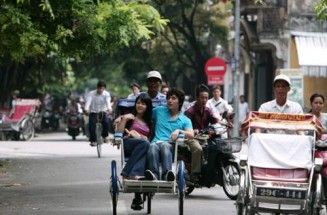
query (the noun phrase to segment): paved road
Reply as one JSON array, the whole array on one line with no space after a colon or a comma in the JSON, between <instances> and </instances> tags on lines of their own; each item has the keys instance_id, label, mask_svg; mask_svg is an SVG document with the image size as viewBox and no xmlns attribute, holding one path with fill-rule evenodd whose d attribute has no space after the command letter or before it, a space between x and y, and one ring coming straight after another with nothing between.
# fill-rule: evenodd
<instances>
[{"instance_id":1,"label":"paved road","mask_svg":"<svg viewBox=\"0 0 327 215\"><path fill-rule=\"evenodd\" d=\"M79 136L75 142L65 133L51 133L47 134L40 134L31 142L0 141L0 215L32 215L36 214L45 215L97 215L112 214L111 199L109 193L110 164L113 159L120 163L120 151L110 145L104 145L103 158L97 158L96 149L89 146L85 137ZM220 187L197 189L185 199L185 215L210 215L214 214L227 215L236 215L234 202L228 199ZM158 215L173 214L178 214L178 203L177 196L173 194L156 194L152 202L152 214ZM138 211L131 211L130 206L133 195L121 192L118 203L118 215L131 215L146 214L146 210ZM241 151L246 152L247 148L245 146ZM324 210L323 215L327 215Z\"/></svg>"},{"instance_id":2,"label":"paved road","mask_svg":"<svg viewBox=\"0 0 327 215\"><path fill-rule=\"evenodd\" d=\"M96 149L89 146L84 137L80 136L76 141L72 141L70 137L64 133L54 133L50 134L40 134L31 142L0 141L0 162L3 166L0 175L0 214L26 215L33 214L69 215L112 214L111 199L109 193L110 162L114 159L119 162L120 151L110 145L104 145L103 158L97 158ZM236 211L233 202L227 198L220 187L215 187L210 189L206 188L195 190L185 201L185 215L201 214L203 215L217 213L223 215L235 215ZM178 214L178 200L175 194L155 194L152 203L152 214ZM118 214L146 214L146 210L138 211L131 210L130 206L133 194L121 193L118 202Z\"/></svg>"}]
</instances>

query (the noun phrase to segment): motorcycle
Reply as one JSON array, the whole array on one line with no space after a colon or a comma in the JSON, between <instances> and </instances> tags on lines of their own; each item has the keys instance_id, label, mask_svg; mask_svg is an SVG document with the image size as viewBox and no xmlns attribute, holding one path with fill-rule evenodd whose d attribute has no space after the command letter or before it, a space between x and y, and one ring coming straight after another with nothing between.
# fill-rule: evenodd
<instances>
[{"instance_id":1,"label":"motorcycle","mask_svg":"<svg viewBox=\"0 0 327 215\"><path fill-rule=\"evenodd\" d=\"M190 175L191 163L191 151L186 147L179 147L178 156L179 154L179 159L184 160L186 167L186 195L188 195L196 188L207 187L209 188L218 185L222 186L225 193L231 200L236 200L239 189L240 173L240 167L236 160L236 157L232 154L240 151L242 146L242 141L238 138L222 138L222 134L226 133L228 129L218 126L209 126L208 128L200 131L196 139L203 139L204 144L202 144L203 154L202 165L201 172L197 181L194 181Z\"/></svg>"},{"instance_id":2,"label":"motorcycle","mask_svg":"<svg viewBox=\"0 0 327 215\"><path fill-rule=\"evenodd\" d=\"M82 118L81 114L79 114L75 112L69 112L67 115L67 129L68 135L72 137L72 138L74 141L79 134L82 129Z\"/></svg>"},{"instance_id":3,"label":"motorcycle","mask_svg":"<svg viewBox=\"0 0 327 215\"><path fill-rule=\"evenodd\" d=\"M327 195L327 134L323 134L320 139L316 141L315 146L315 158L321 158L323 161L322 167L320 171L320 173L322 177L323 192L322 195L324 200L326 200L322 203L326 205L326 211L327 209L326 197Z\"/></svg>"},{"instance_id":4,"label":"motorcycle","mask_svg":"<svg viewBox=\"0 0 327 215\"><path fill-rule=\"evenodd\" d=\"M47 109L43 112L41 119L41 129L48 129L52 128L53 130L57 130L59 129L59 125L60 115L58 111L52 112L51 110Z\"/></svg>"}]
</instances>

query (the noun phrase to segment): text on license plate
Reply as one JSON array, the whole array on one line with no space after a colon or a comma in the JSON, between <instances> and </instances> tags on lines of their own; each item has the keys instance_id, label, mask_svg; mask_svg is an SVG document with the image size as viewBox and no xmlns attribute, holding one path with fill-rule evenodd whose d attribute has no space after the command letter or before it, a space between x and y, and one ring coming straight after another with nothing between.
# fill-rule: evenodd
<instances>
[{"instance_id":1,"label":"text on license plate","mask_svg":"<svg viewBox=\"0 0 327 215\"><path fill-rule=\"evenodd\" d=\"M273 188L266 188L258 187L257 190L256 194L259 196L263 196L280 198L284 198L301 199L305 199L306 195L306 191L296 190L279 189Z\"/></svg>"}]
</instances>

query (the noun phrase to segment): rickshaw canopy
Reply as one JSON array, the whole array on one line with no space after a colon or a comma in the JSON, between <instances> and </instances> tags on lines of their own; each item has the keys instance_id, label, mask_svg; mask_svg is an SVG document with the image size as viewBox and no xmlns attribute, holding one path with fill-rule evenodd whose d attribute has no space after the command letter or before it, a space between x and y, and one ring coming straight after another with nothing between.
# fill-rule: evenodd
<instances>
[{"instance_id":1,"label":"rickshaw canopy","mask_svg":"<svg viewBox=\"0 0 327 215\"><path fill-rule=\"evenodd\" d=\"M259 128L270 129L287 130L296 131L300 130L311 131L315 131L319 134L323 133L323 128L320 123L314 115L310 114L288 114L280 113L260 112L254 111L249 113L249 114L242 124L242 131L246 131L250 128Z\"/></svg>"}]
</instances>

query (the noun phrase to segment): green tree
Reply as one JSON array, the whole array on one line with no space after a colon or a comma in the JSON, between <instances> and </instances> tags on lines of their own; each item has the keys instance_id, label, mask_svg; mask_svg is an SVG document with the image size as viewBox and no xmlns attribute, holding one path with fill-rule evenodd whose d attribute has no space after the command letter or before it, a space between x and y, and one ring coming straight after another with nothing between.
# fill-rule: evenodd
<instances>
[{"instance_id":1,"label":"green tree","mask_svg":"<svg viewBox=\"0 0 327 215\"><path fill-rule=\"evenodd\" d=\"M327 0L321 0L321 1L317 3L315 7L315 11L319 19L323 20L327 20Z\"/></svg>"},{"instance_id":2,"label":"green tree","mask_svg":"<svg viewBox=\"0 0 327 215\"><path fill-rule=\"evenodd\" d=\"M168 21L161 18L159 12L145 1L101 0L96 1L88 0L40 0L36 1L9 0L1 2L0 11L0 74L1 78L0 97L2 103L14 88L20 89L26 95L41 93L56 85L58 89L62 89L66 77L72 75L69 66L72 62L78 63L89 60L96 56L112 55L123 48L151 38L157 32L162 30Z\"/></svg>"},{"instance_id":3,"label":"green tree","mask_svg":"<svg viewBox=\"0 0 327 215\"><path fill-rule=\"evenodd\" d=\"M204 72L204 66L207 59L213 56L213 48L217 43L227 48L227 39L228 29L224 22L225 15L219 8L216 1L210 5L205 1L196 0L194 1L184 0L152 0L153 5L160 13L165 18L170 20L164 32L157 37L142 44L142 54L147 49L147 55L143 54L139 59L140 53L134 52L135 55L129 55L133 62L144 65L139 67L135 66L133 68L154 69L163 73L164 80L173 86L178 86L193 94L193 85L199 83L206 83L206 76ZM130 74L131 68L124 67L126 73ZM143 59L147 56L147 60Z\"/></svg>"}]
</instances>

